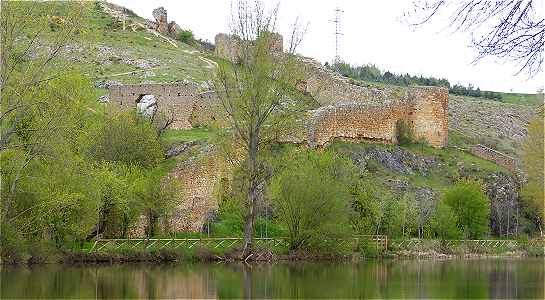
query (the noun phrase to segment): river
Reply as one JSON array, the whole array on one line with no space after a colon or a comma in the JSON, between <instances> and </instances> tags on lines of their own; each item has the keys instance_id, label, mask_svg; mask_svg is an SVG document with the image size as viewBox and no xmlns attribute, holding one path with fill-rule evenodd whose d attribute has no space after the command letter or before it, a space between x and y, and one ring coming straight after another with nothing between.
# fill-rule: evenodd
<instances>
[{"instance_id":1,"label":"river","mask_svg":"<svg viewBox=\"0 0 545 300\"><path fill-rule=\"evenodd\" d=\"M356 263L326 263L320 262L261 264L224 263L134 264L69 266L52 264L31 267L21 266L1 266L1 299L20 298L397 298L474 298L519 298L544 299L544 259L476 259L472 260L373 260Z\"/></svg>"}]
</instances>

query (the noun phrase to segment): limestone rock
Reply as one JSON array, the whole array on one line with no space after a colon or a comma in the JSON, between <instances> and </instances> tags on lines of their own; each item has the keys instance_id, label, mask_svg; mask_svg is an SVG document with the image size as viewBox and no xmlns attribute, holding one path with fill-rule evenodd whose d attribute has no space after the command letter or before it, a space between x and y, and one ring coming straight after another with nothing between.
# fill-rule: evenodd
<instances>
[{"instance_id":1,"label":"limestone rock","mask_svg":"<svg viewBox=\"0 0 545 300\"><path fill-rule=\"evenodd\" d=\"M144 95L137 104L137 109L143 116L148 117L148 118L153 116L157 110L157 100L154 95Z\"/></svg>"}]
</instances>

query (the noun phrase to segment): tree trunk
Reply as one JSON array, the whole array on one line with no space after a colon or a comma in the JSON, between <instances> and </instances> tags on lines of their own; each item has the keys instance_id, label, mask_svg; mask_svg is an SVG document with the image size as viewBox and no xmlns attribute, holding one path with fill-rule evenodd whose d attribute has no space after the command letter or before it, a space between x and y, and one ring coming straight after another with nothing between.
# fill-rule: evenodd
<instances>
[{"instance_id":1,"label":"tree trunk","mask_svg":"<svg viewBox=\"0 0 545 300\"><path fill-rule=\"evenodd\" d=\"M249 134L248 151L248 159L249 185L247 197L247 209L244 230L244 240L243 249L241 255L241 259L245 259L253 252L253 239L256 204L258 195L258 190L257 192L259 174L257 162L258 130Z\"/></svg>"}]
</instances>

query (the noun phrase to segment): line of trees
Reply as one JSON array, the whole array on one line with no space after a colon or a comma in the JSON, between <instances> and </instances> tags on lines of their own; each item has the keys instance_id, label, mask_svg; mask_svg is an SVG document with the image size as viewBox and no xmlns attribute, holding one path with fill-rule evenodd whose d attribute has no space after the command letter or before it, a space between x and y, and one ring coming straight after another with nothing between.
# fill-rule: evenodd
<instances>
[{"instance_id":1,"label":"line of trees","mask_svg":"<svg viewBox=\"0 0 545 300\"><path fill-rule=\"evenodd\" d=\"M72 63L62 56L66 44L84 39L86 18L91 3L81 2L62 3L5 2L1 3L1 48L0 91L0 158L1 194L0 255L2 260L17 261L29 255L36 258L53 249L66 249L99 235L106 237L128 236L128 229L144 217L143 226L148 236L157 235L158 222L169 214L175 196L181 187L174 181L164 178L167 172L162 145L159 139L160 130L153 121L132 111L119 114L111 107L98 103L90 81L79 72ZM56 22L54 29L49 26L52 21Z\"/></svg>"},{"instance_id":2,"label":"line of trees","mask_svg":"<svg viewBox=\"0 0 545 300\"><path fill-rule=\"evenodd\" d=\"M344 76L357 80L361 80L371 82L375 82L403 86L419 85L428 86L437 86L449 88L449 93L462 96L479 97L500 101L502 98L501 93L489 91L482 91L470 84L467 87L459 84L452 85L447 79L441 78L418 76L407 74L396 74L389 71L383 71L374 65L370 64L359 66L353 66L345 62L340 62L330 65L326 61L326 67L338 72Z\"/></svg>"}]
</instances>

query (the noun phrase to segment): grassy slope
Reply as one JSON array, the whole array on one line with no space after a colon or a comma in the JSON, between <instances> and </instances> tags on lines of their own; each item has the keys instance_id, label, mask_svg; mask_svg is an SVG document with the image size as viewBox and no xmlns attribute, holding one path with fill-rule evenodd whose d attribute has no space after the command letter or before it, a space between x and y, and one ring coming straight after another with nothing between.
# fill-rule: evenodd
<instances>
[{"instance_id":1,"label":"grassy slope","mask_svg":"<svg viewBox=\"0 0 545 300\"><path fill-rule=\"evenodd\" d=\"M67 58L76 60L76 66L93 80L115 80L125 83L139 83L144 81L167 82L185 80L200 82L210 79L212 72L212 65L204 59L208 53L204 53L192 46L176 41L176 47L149 32L142 29L133 32L130 28L122 31L122 24L103 11L97 3L88 2L89 16L86 20L88 31L83 42L77 44L84 50L67 54ZM142 60L158 65L151 68L140 68L128 62ZM128 18L127 25L132 21L144 23L144 19L136 16ZM117 74L132 71L139 71L133 74L114 76ZM108 47L112 50L101 51L101 47Z\"/></svg>"},{"instance_id":2,"label":"grassy slope","mask_svg":"<svg viewBox=\"0 0 545 300\"><path fill-rule=\"evenodd\" d=\"M477 178L484 178L489 174L495 172L510 173L506 169L491 162L479 158L460 150L450 147L443 149L437 149L427 146L413 144L400 147L422 157L434 157L440 160L440 164L435 168L431 168L429 175L425 176L416 172L413 174L401 174L393 172L383 167L378 164L369 171L369 175L365 176L366 180L370 180L377 188L385 193L390 193L391 190L385 183L391 180L404 181L408 183L415 188L425 187L430 188L435 192L442 193L452 186L461 176L459 173L460 166L470 169L472 177ZM370 144L363 142L358 144L354 144L336 141L329 147L335 151L347 155L358 152L368 147L375 147L387 149L392 149L397 146L390 145Z\"/></svg>"}]
</instances>

